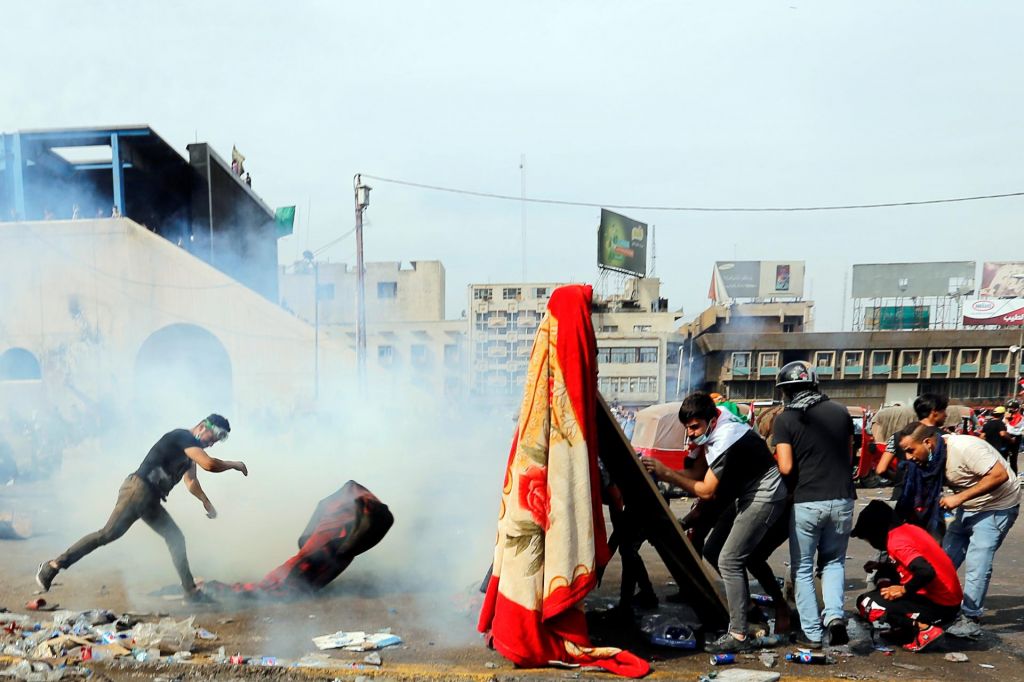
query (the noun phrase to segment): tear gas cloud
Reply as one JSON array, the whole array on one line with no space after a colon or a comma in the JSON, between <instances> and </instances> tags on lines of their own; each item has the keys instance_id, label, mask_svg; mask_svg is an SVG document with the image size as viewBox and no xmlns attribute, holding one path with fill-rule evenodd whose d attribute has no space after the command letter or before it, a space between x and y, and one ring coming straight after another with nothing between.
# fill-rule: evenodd
<instances>
[{"instance_id":1,"label":"tear gas cloud","mask_svg":"<svg viewBox=\"0 0 1024 682\"><path fill-rule=\"evenodd\" d=\"M313 410L293 397L233 395L224 405L214 378L188 375L174 363L152 365L140 374L133 358L111 347L113 334L144 339L150 328L133 329L133 320L144 319L147 296L136 285L117 281L119 263L105 261L88 239L60 238L58 254L34 236L17 236L0 222L0 239L13 273L4 278L0 308L0 349L33 345L23 323L32 309L57 306L70 320L58 340L28 325L42 340L33 350L41 360L43 382L0 383L0 417L9 436L11 424L24 424L36 440L27 447L33 461L20 460L22 471L42 481L24 484L32 499L19 498L18 505L34 511L42 537L18 548L26 576L40 563L106 522L123 478L136 469L152 443L172 428L190 428L212 411L231 419L232 437L209 452L217 458L245 461L251 474L199 472L200 482L220 514L216 520L207 519L201 505L179 484L165 505L185 534L194 575L227 582L254 581L295 553L297 539L318 501L353 478L389 505L396 522L379 546L358 557L331 589L341 594L406 592L417 602L416 615L425 628L458 642L475 636L464 615L458 619L443 606L481 581L491 559L503 471L513 430L510 411L487 411L429 393L400 373L378 383L371 371L369 395L360 395L353 377L338 377ZM105 583L123 585L130 601L177 581L163 540L139 522L123 538L85 558L60 578L72 589L78 576L99 573ZM130 298L127 306L107 305L95 291L114 287ZM19 277L15 261L41 263L34 276ZM178 346L175 357L204 356L206 347ZM68 278L76 279L76 294L63 300L52 292L64 290ZM273 404L277 409L244 413L232 405ZM216 329L218 310L197 313L197 325L208 315L211 329ZM134 385L127 387L113 377L134 373ZM97 606L92 596L75 598L83 608ZM242 254L218 254L219 259L246 257Z\"/></svg>"}]
</instances>

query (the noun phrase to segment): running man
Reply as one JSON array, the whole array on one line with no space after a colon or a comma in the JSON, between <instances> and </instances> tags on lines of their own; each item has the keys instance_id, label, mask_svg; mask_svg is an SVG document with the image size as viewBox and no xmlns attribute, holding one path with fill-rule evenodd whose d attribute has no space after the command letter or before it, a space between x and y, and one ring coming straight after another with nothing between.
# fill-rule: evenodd
<instances>
[{"instance_id":1,"label":"running man","mask_svg":"<svg viewBox=\"0 0 1024 682\"><path fill-rule=\"evenodd\" d=\"M227 419L217 414L212 414L190 430L176 429L162 436L151 449L138 469L126 478L120 489L114 509L104 528L85 536L57 558L40 565L35 580L43 591L48 591L58 572L71 566L96 549L118 539L140 518L165 540L188 601L208 601L195 584L187 559L184 536L162 504L173 487L183 479L189 492L203 503L208 518L215 519L218 514L197 480L197 466L212 473L236 470L247 476L248 472L244 462L226 461L211 457L204 450L229 437L230 425Z\"/></svg>"}]
</instances>

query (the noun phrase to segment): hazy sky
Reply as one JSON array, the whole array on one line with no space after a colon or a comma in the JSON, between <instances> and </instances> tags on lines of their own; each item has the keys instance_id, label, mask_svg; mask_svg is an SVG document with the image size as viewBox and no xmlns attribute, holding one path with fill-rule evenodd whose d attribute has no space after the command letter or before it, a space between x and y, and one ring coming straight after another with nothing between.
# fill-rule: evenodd
<instances>
[{"instance_id":1,"label":"hazy sky","mask_svg":"<svg viewBox=\"0 0 1024 682\"><path fill-rule=\"evenodd\" d=\"M4 3L4 40L0 45L0 129L148 123L181 152L198 136L227 157L233 143L246 155L255 190L271 205L299 205L297 234L280 242L283 263L346 232L353 224L351 181L355 172L518 195L520 153L527 156L528 195L606 203L739 206L840 204L927 199L1024 190L1023 5L1018 2L614 2L227 2L34 2ZM844 272L851 263L959 259L1024 259L1023 198L973 203L864 211L776 214L623 212L657 226L657 270L673 308L684 307L689 318L705 306L712 263L720 259L806 259L820 330L839 327ZM367 260L441 259L447 268L449 317L464 309L468 282L520 280L520 205L484 200L375 184L367 220ZM529 280L595 280L597 209L528 206ZM353 237L323 254L333 260L354 261Z\"/></svg>"}]
</instances>

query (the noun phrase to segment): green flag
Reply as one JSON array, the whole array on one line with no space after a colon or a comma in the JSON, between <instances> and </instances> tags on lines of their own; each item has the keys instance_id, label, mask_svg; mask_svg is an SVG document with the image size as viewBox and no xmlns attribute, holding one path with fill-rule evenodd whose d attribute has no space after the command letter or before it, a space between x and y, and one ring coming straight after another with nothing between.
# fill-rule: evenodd
<instances>
[{"instance_id":1,"label":"green flag","mask_svg":"<svg viewBox=\"0 0 1024 682\"><path fill-rule=\"evenodd\" d=\"M294 223L296 206L286 206L277 208L275 214L275 222L278 238L284 237L292 234Z\"/></svg>"}]
</instances>

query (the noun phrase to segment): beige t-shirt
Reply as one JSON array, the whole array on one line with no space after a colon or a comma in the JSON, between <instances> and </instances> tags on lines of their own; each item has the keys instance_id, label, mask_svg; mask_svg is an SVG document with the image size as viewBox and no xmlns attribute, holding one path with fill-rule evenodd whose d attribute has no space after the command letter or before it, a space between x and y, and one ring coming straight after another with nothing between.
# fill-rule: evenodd
<instances>
[{"instance_id":1,"label":"beige t-shirt","mask_svg":"<svg viewBox=\"0 0 1024 682\"><path fill-rule=\"evenodd\" d=\"M950 487L957 493L976 484L995 466L1004 466L1009 476L1008 480L994 490L965 502L962 507L969 512L1003 510L1012 508L1020 503L1020 492L1016 477L1010 469L1008 463L994 448L981 438L967 435L950 435L944 437L946 446L945 478Z\"/></svg>"}]
</instances>

